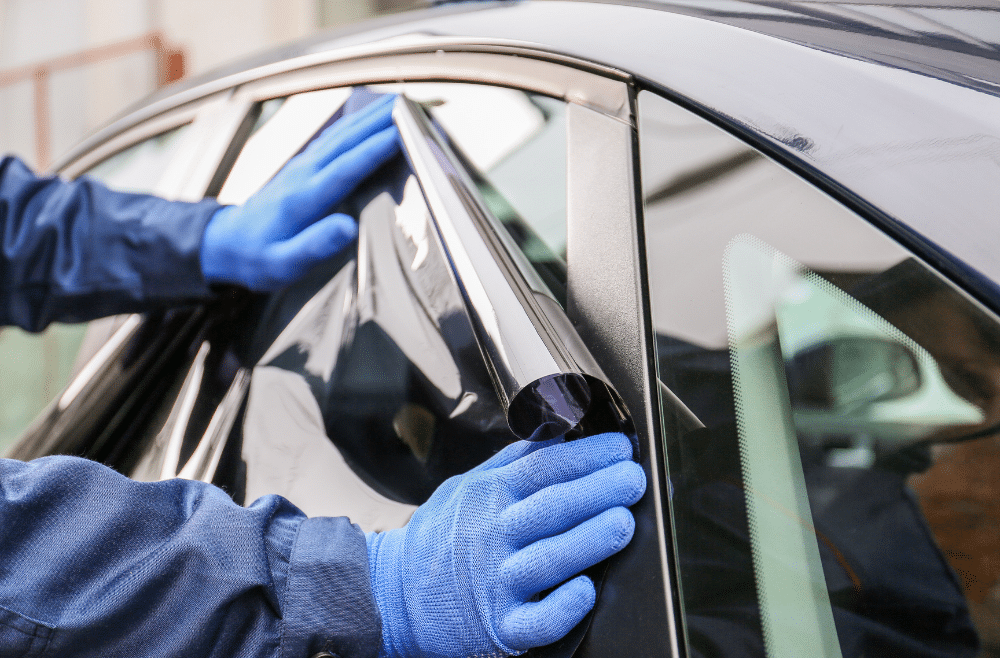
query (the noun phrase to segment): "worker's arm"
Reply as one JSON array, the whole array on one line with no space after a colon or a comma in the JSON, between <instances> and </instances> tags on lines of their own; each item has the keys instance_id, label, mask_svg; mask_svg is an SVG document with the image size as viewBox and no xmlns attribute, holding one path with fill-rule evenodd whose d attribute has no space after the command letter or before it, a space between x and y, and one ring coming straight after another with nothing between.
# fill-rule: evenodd
<instances>
[{"instance_id":1,"label":"worker's arm","mask_svg":"<svg viewBox=\"0 0 1000 658\"><path fill-rule=\"evenodd\" d=\"M391 122L391 96L337 121L242 206L222 207L212 199L196 203L171 202L147 195L114 192L85 177L69 183L56 178L39 178L15 158L0 159L0 323L37 332L53 321L81 321L208 297L212 283L229 283L260 291L274 290L294 281L315 263L336 254L356 237L355 220L342 214L327 215L360 182L398 151L397 134Z\"/></svg>"},{"instance_id":2,"label":"worker's arm","mask_svg":"<svg viewBox=\"0 0 1000 658\"><path fill-rule=\"evenodd\" d=\"M379 642L380 618L370 591L365 535L345 518L308 518L284 499L270 495L243 509L221 490L205 483L177 479L152 483L135 482L95 462L69 457L48 457L27 463L0 459L0 657L21 656L129 657L160 656L282 656L306 658L324 649L342 658L376 655Z\"/></svg>"},{"instance_id":3,"label":"worker's arm","mask_svg":"<svg viewBox=\"0 0 1000 658\"><path fill-rule=\"evenodd\" d=\"M631 462L631 443L622 435L608 434L567 443L514 443L480 467L445 482L402 529L366 536L345 518L308 518L281 497L267 495L244 509L211 484L177 479L152 483L135 482L99 464L75 457L47 457L28 463L0 459L0 656L275 656L300 658L325 650L337 656L503 656L557 640L581 620L595 603L593 583L575 574L626 546L634 526L627 508L643 494L645 482L641 467ZM536 593L554 587L551 593L536 602Z\"/></svg>"},{"instance_id":4,"label":"worker's arm","mask_svg":"<svg viewBox=\"0 0 1000 658\"><path fill-rule=\"evenodd\" d=\"M30 331L39 331L53 321L84 321L108 315L146 310L157 304L207 297L211 292L198 264L202 236L206 225L220 206L211 199L195 204L166 201L153 196L115 192L86 177L69 183L56 178L38 178L18 159L4 158L0 163L0 325L16 325Z\"/></svg>"}]
</instances>

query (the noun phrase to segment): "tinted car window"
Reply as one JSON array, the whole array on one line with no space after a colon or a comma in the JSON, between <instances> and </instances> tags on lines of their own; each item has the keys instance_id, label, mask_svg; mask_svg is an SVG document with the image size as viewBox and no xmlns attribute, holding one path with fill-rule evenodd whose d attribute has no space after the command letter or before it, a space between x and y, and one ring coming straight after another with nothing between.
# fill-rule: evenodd
<instances>
[{"instance_id":1,"label":"tinted car window","mask_svg":"<svg viewBox=\"0 0 1000 658\"><path fill-rule=\"evenodd\" d=\"M1000 321L915 257L843 206L718 128L653 94L642 92L638 106L648 270L660 377L668 391L662 400L672 492L671 505L688 643L695 655L747 656L977 655L980 640L990 652L996 647L998 571L995 566L998 491L982 484L1000 476L997 454Z\"/></svg>"},{"instance_id":2,"label":"tinted car window","mask_svg":"<svg viewBox=\"0 0 1000 658\"><path fill-rule=\"evenodd\" d=\"M0 380L0 396L5 400L0 417L0 451L4 450L27 428L29 424L67 383L70 377L110 334L117 321L110 319L88 324L54 324L41 334L30 334L16 328L4 328L0 336L0 360L4 375ZM178 144L190 125L187 124L144 140L113 155L96 165L84 174L116 189L134 192L153 192L176 152Z\"/></svg>"},{"instance_id":3,"label":"tinted car window","mask_svg":"<svg viewBox=\"0 0 1000 658\"><path fill-rule=\"evenodd\" d=\"M172 385L138 425L119 466L137 480L175 476L210 480L228 489L241 503L272 492L283 495L312 515L346 514L367 530L400 526L445 478L468 470L513 440L480 353L459 292L439 243L419 186L402 155L375 176L343 209L360 219L358 244L338 259L323 265L293 287L272 296L222 300L178 362ZM332 89L288 97L246 142L219 194L220 201L239 202L268 180L291 157L327 125L371 100L373 92ZM441 92L461 85L436 85L437 108L444 108L451 97ZM539 129L535 124L515 146ZM481 173L469 160L470 172Z\"/></svg>"}]
</instances>

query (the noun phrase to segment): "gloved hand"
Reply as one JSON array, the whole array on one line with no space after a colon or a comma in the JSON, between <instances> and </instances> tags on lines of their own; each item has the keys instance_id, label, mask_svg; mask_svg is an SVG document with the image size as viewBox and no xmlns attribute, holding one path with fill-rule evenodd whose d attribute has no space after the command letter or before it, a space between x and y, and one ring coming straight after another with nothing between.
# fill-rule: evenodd
<instances>
[{"instance_id":1,"label":"gloved hand","mask_svg":"<svg viewBox=\"0 0 1000 658\"><path fill-rule=\"evenodd\" d=\"M645 476L640 466L631 461L632 447L622 434L603 434L566 443L560 439L538 443L523 441L510 445L479 467L445 481L402 529L366 535L373 591L384 623L380 656L507 656L556 641L570 631L594 606L596 594L592 581L584 575L562 582L623 548L633 536L634 519L625 507L634 504L645 491ZM535 593L564 583L540 601L531 600Z\"/></svg>"},{"instance_id":2,"label":"gloved hand","mask_svg":"<svg viewBox=\"0 0 1000 658\"><path fill-rule=\"evenodd\" d=\"M204 234L200 257L203 272L207 282L239 284L256 291L272 291L296 280L313 265L336 254L357 237L357 228L355 220L344 214L323 215L327 210L338 203L372 172L396 153L399 147L397 131L390 118L395 96L390 95L376 101L360 112L343 117L328 128L301 153L287 163L276 176L242 205L220 208L210 220Z\"/></svg>"}]
</instances>

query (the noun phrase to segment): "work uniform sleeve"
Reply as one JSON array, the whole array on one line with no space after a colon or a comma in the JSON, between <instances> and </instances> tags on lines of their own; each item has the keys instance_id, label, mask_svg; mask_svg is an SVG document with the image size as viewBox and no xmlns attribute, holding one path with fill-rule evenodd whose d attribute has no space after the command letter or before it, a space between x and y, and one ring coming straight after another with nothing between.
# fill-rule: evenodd
<instances>
[{"instance_id":1,"label":"work uniform sleeve","mask_svg":"<svg viewBox=\"0 0 1000 658\"><path fill-rule=\"evenodd\" d=\"M245 509L232 501L222 490L204 483L177 479L152 483L135 482L93 461L61 456L26 462L0 459L0 656L79 656L139 658L145 656L225 657L266 656L308 658L323 650L341 658L377 655L382 627L371 589L365 535L345 518L308 518L284 498L266 495Z\"/></svg>"},{"instance_id":2,"label":"work uniform sleeve","mask_svg":"<svg viewBox=\"0 0 1000 658\"><path fill-rule=\"evenodd\" d=\"M87 178L69 182L54 178L38 178L18 159L7 157L0 164L0 324L19 326L30 331L39 331L53 321L83 321L120 313L147 311L156 306L207 297L210 292L200 267L199 254L205 227L220 204L211 199L196 203L172 202L148 195L115 192Z\"/></svg>"}]
</instances>

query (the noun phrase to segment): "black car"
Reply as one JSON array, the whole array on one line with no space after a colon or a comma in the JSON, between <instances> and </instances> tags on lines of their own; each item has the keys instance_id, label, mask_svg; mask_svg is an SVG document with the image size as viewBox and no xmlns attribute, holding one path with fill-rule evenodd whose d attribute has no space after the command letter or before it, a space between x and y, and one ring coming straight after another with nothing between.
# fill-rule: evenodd
<instances>
[{"instance_id":1,"label":"black car","mask_svg":"<svg viewBox=\"0 0 1000 658\"><path fill-rule=\"evenodd\" d=\"M1000 6L980 0L808 2L721 0L636 2L493 2L446 5L306 41L225 71L163 91L78 147L57 170L178 198L242 202L326 125L378 93L401 93L395 114L405 149L344 208L361 219L358 245L287 290L266 298L227 288L210 304L94 323L82 349L94 355L9 453L22 460L53 453L84 454L141 480L181 477L214 482L243 504L269 492L284 495L311 515L347 515L367 530L399 527L442 480L473 466L520 436L624 429L632 435L649 482L629 548L593 572L600 586L596 609L569 637L535 655L622 656L1000 656L1000 135Z\"/></svg>"}]
</instances>

